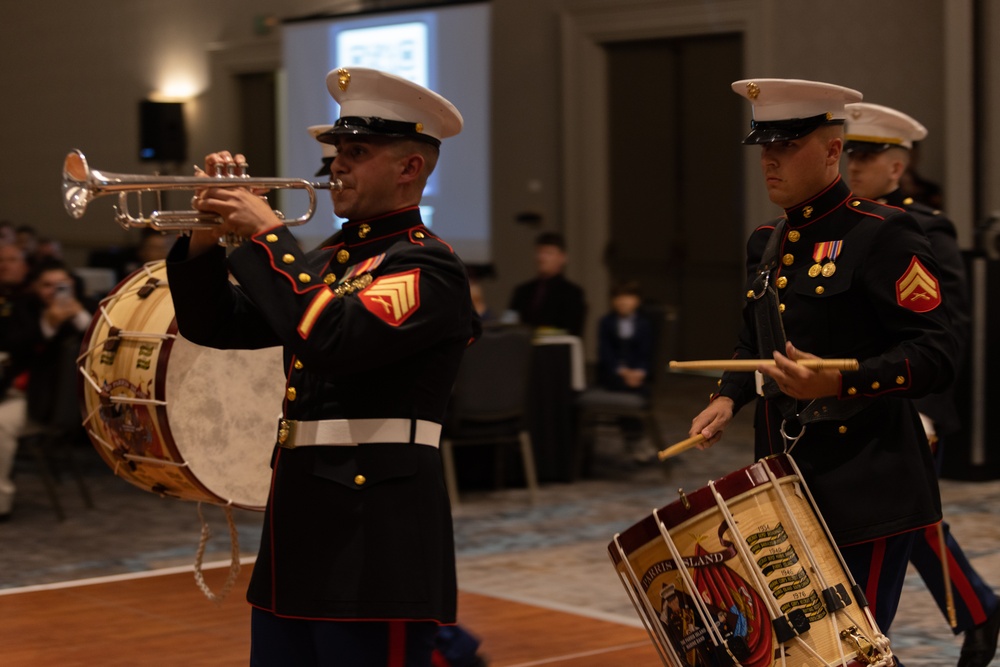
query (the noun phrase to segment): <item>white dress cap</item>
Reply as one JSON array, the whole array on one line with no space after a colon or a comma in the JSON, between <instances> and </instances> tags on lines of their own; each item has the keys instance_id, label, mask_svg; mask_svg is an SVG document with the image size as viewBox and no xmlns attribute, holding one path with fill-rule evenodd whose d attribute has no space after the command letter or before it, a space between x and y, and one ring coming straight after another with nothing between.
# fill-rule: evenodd
<instances>
[{"instance_id":1,"label":"white dress cap","mask_svg":"<svg viewBox=\"0 0 1000 667\"><path fill-rule=\"evenodd\" d=\"M863 97L860 92L839 85L807 80L766 78L741 80L731 83L732 90L751 102L753 110L752 130L743 143L765 143L790 140L805 136L823 124L843 123L846 117L845 105L860 101Z\"/></svg>"},{"instance_id":2,"label":"white dress cap","mask_svg":"<svg viewBox=\"0 0 1000 667\"><path fill-rule=\"evenodd\" d=\"M322 125L313 125L308 127L307 130L311 136L319 142L322 148L322 164L319 170L314 174L316 177L327 176L331 174L331 164L336 157L338 152L336 146L319 140L320 135L325 134L335 127L331 124L324 124Z\"/></svg>"},{"instance_id":3,"label":"white dress cap","mask_svg":"<svg viewBox=\"0 0 1000 667\"><path fill-rule=\"evenodd\" d=\"M307 129L312 138L318 140L319 136L333 129L333 124L324 124L322 125L313 125L308 127ZM337 148L331 144L320 141L322 149L322 156L325 158L334 158L337 154Z\"/></svg>"},{"instance_id":4,"label":"white dress cap","mask_svg":"<svg viewBox=\"0 0 1000 667\"><path fill-rule=\"evenodd\" d=\"M341 106L341 116L330 131L322 135L319 140L325 142L332 141L333 135L354 134L366 134L420 140L438 146L440 140L458 134L463 126L462 116L452 103L437 93L396 75L368 68L351 67L332 70L326 77L328 91Z\"/></svg>"},{"instance_id":5,"label":"white dress cap","mask_svg":"<svg viewBox=\"0 0 1000 667\"><path fill-rule=\"evenodd\" d=\"M853 103L846 106L847 116L846 140L851 143L873 144L875 150L883 150L892 146L897 146L909 149L913 147L913 142L923 140L927 135L927 130L922 124L906 114L885 106L867 103Z\"/></svg>"}]
</instances>

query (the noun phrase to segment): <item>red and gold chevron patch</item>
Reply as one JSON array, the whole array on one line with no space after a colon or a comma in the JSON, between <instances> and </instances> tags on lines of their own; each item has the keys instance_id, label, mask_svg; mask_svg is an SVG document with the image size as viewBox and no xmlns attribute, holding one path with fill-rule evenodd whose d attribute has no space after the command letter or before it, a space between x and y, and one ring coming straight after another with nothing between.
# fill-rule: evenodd
<instances>
[{"instance_id":1,"label":"red and gold chevron patch","mask_svg":"<svg viewBox=\"0 0 1000 667\"><path fill-rule=\"evenodd\" d=\"M376 316L392 326L398 326L411 316L419 307L420 303L419 294L419 279L420 269L415 269L403 273L385 275L374 280L370 286L357 294L366 308Z\"/></svg>"},{"instance_id":2,"label":"red and gold chevron patch","mask_svg":"<svg viewBox=\"0 0 1000 667\"><path fill-rule=\"evenodd\" d=\"M929 312L936 308L941 302L941 293L938 280L923 266L915 255L908 268L896 283L896 294L899 305L915 312Z\"/></svg>"}]
</instances>

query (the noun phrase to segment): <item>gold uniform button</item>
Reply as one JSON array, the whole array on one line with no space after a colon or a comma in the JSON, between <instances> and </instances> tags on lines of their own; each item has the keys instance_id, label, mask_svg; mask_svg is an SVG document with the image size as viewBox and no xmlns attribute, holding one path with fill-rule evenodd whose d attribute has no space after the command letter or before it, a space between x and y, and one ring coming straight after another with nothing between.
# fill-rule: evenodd
<instances>
[{"instance_id":1,"label":"gold uniform button","mask_svg":"<svg viewBox=\"0 0 1000 667\"><path fill-rule=\"evenodd\" d=\"M820 285L815 288L815 293L819 295L823 294L825 290L823 286Z\"/></svg>"},{"instance_id":2,"label":"gold uniform button","mask_svg":"<svg viewBox=\"0 0 1000 667\"><path fill-rule=\"evenodd\" d=\"M296 360L293 365L296 370L300 370L303 368L303 364L300 360Z\"/></svg>"},{"instance_id":3,"label":"gold uniform button","mask_svg":"<svg viewBox=\"0 0 1000 667\"><path fill-rule=\"evenodd\" d=\"M285 264L290 264L294 262L295 261L295 257L291 254L287 254L283 255L282 260Z\"/></svg>"},{"instance_id":4,"label":"gold uniform button","mask_svg":"<svg viewBox=\"0 0 1000 667\"><path fill-rule=\"evenodd\" d=\"M278 236L276 234L270 233L265 238L266 241L270 243L274 243L278 240Z\"/></svg>"},{"instance_id":5,"label":"gold uniform button","mask_svg":"<svg viewBox=\"0 0 1000 667\"><path fill-rule=\"evenodd\" d=\"M880 383L877 381L876 381L871 384L871 388L874 390L878 390L880 387Z\"/></svg>"},{"instance_id":6,"label":"gold uniform button","mask_svg":"<svg viewBox=\"0 0 1000 667\"><path fill-rule=\"evenodd\" d=\"M303 283L307 283L311 282L312 278L311 277L308 273L299 273L298 280Z\"/></svg>"},{"instance_id":7,"label":"gold uniform button","mask_svg":"<svg viewBox=\"0 0 1000 667\"><path fill-rule=\"evenodd\" d=\"M846 426L842 425L838 427L838 433L843 434L845 434L848 430Z\"/></svg>"},{"instance_id":8,"label":"gold uniform button","mask_svg":"<svg viewBox=\"0 0 1000 667\"><path fill-rule=\"evenodd\" d=\"M801 238L801 234L797 230L793 230L788 233L788 237L787 237L790 242L797 242Z\"/></svg>"},{"instance_id":9,"label":"gold uniform button","mask_svg":"<svg viewBox=\"0 0 1000 667\"><path fill-rule=\"evenodd\" d=\"M360 474L355 476L354 481L357 486L363 486L366 482L367 481L365 476Z\"/></svg>"},{"instance_id":10,"label":"gold uniform button","mask_svg":"<svg viewBox=\"0 0 1000 667\"><path fill-rule=\"evenodd\" d=\"M776 284L779 289L784 289L787 285L787 281L788 283L787 277L783 276L780 276L776 282Z\"/></svg>"},{"instance_id":11,"label":"gold uniform button","mask_svg":"<svg viewBox=\"0 0 1000 667\"><path fill-rule=\"evenodd\" d=\"M905 382L905 378L902 376L897 376L895 379L896 384L899 385L903 385Z\"/></svg>"},{"instance_id":12,"label":"gold uniform button","mask_svg":"<svg viewBox=\"0 0 1000 667\"><path fill-rule=\"evenodd\" d=\"M783 256L782 261L784 265L789 266L794 263L794 256L790 253Z\"/></svg>"},{"instance_id":13,"label":"gold uniform button","mask_svg":"<svg viewBox=\"0 0 1000 667\"><path fill-rule=\"evenodd\" d=\"M852 387L848 388L847 393L848 395L853 396L857 394L857 390L855 387Z\"/></svg>"},{"instance_id":14,"label":"gold uniform button","mask_svg":"<svg viewBox=\"0 0 1000 667\"><path fill-rule=\"evenodd\" d=\"M328 285L333 284L336 280L336 275L332 273L327 273L323 278L323 282Z\"/></svg>"},{"instance_id":15,"label":"gold uniform button","mask_svg":"<svg viewBox=\"0 0 1000 667\"><path fill-rule=\"evenodd\" d=\"M786 309L786 305L782 303L783 304L779 304L779 311L780 313L784 313Z\"/></svg>"},{"instance_id":16,"label":"gold uniform button","mask_svg":"<svg viewBox=\"0 0 1000 667\"><path fill-rule=\"evenodd\" d=\"M337 261L342 264L346 263L350 259L350 254L346 249L342 249L337 252L336 257Z\"/></svg>"},{"instance_id":17,"label":"gold uniform button","mask_svg":"<svg viewBox=\"0 0 1000 667\"><path fill-rule=\"evenodd\" d=\"M861 202L859 200L855 200L850 203L850 204L852 207L856 207L860 206Z\"/></svg>"},{"instance_id":18,"label":"gold uniform button","mask_svg":"<svg viewBox=\"0 0 1000 667\"><path fill-rule=\"evenodd\" d=\"M297 394L295 387L288 387L286 390L286 398L290 401L295 401Z\"/></svg>"},{"instance_id":19,"label":"gold uniform button","mask_svg":"<svg viewBox=\"0 0 1000 667\"><path fill-rule=\"evenodd\" d=\"M422 239L425 237L424 233L418 231L414 233L414 237L418 239Z\"/></svg>"},{"instance_id":20,"label":"gold uniform button","mask_svg":"<svg viewBox=\"0 0 1000 667\"><path fill-rule=\"evenodd\" d=\"M749 290L746 295L747 299L752 298L754 297L754 293L753 290Z\"/></svg>"}]
</instances>

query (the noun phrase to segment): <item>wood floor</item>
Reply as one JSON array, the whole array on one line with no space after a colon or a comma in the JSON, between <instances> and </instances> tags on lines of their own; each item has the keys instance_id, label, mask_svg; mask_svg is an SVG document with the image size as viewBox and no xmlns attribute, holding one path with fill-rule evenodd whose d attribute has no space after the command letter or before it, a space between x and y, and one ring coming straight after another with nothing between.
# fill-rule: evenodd
<instances>
[{"instance_id":1,"label":"wood floor","mask_svg":"<svg viewBox=\"0 0 1000 667\"><path fill-rule=\"evenodd\" d=\"M195 585L191 572L178 572L38 590L28 589L0 595L0 662L6 667L94 667L151 667L185 665L189 667L224 667L247 664L249 641L249 608L243 597L251 568L245 566L231 594L219 605L209 602ZM489 657L491 667L647 667L661 665L644 629L471 593L462 593L459 600L460 622L483 639L482 651ZM205 570L208 586L220 588L225 577L225 570Z\"/></svg>"}]
</instances>

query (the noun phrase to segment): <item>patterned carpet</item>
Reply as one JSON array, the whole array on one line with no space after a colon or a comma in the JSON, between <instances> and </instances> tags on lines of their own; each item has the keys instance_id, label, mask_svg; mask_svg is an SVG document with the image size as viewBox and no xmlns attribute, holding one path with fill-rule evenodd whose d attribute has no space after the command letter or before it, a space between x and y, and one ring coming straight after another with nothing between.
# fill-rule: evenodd
<instances>
[{"instance_id":1,"label":"patterned carpet","mask_svg":"<svg viewBox=\"0 0 1000 667\"><path fill-rule=\"evenodd\" d=\"M677 498L678 487L690 491L749 464L750 414L740 414L723 441L707 452L691 450L664 464L634 464L625 456L618 432L601 430L591 477L572 484L543 484L537 505L531 505L525 489L465 490L455 518L461 589L636 625L640 623L607 557L607 545L612 536ZM195 504L156 497L115 478L90 448L84 445L75 452L97 507L87 510L66 475L58 490L68 518L58 522L30 459L22 458L16 470L20 491L13 518L0 526L0 589L193 564L201 530ZM995 518L1000 509L1000 482L941 482L946 514L967 555L987 582L1000 583L1000 529ZM915 572L911 572L891 637L894 649L908 667L939 667L956 664L961 640L953 635ZM658 420L668 443L685 438L688 424L714 383L708 377L670 376L665 390L657 396ZM203 508L213 534L207 545L205 561L229 561L230 543L223 511L215 507ZM236 509L234 514L243 555L254 556L260 536L261 514ZM489 628L473 629L488 637Z\"/></svg>"}]
</instances>

